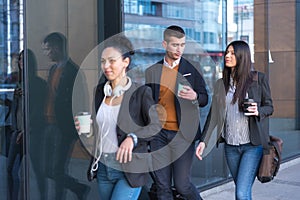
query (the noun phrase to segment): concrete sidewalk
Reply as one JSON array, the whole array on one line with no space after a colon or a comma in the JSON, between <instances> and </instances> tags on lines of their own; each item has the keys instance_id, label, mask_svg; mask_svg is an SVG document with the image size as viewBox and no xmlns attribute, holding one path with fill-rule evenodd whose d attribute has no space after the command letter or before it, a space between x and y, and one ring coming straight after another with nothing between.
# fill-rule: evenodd
<instances>
[{"instance_id":1,"label":"concrete sidewalk","mask_svg":"<svg viewBox=\"0 0 300 200\"><path fill-rule=\"evenodd\" d=\"M276 177L271 182L262 184L256 178L253 188L252 192L253 196L253 200L295 200L300 199L300 157L295 159L281 164L279 171ZM205 191L200 194L204 200L235 200L234 190L234 186L235 188L233 181L225 184Z\"/></svg>"}]
</instances>

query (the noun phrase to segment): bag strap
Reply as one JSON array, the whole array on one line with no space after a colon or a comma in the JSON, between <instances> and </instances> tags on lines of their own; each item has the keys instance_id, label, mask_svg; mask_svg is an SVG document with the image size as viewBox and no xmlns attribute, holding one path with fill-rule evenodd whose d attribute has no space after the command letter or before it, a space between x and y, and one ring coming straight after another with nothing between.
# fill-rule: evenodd
<instances>
[{"instance_id":1,"label":"bag strap","mask_svg":"<svg viewBox=\"0 0 300 200\"><path fill-rule=\"evenodd\" d=\"M279 159L280 162L281 160L281 155L283 143L283 140L281 138L277 137L271 135L270 138L270 140L273 145L274 146Z\"/></svg>"}]
</instances>

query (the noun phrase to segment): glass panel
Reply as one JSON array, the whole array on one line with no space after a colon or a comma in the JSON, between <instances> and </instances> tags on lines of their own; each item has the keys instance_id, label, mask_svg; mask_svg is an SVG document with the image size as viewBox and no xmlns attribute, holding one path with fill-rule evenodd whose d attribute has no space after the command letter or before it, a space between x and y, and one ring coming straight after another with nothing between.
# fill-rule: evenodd
<instances>
[{"instance_id":1,"label":"glass panel","mask_svg":"<svg viewBox=\"0 0 300 200\"><path fill-rule=\"evenodd\" d=\"M209 92L213 94L212 88L216 80L221 77L223 56L223 51L227 44L234 40L244 40L249 44L253 63L256 70L264 72L269 76L275 112L269 119L270 133L284 138L285 144L283 151L283 158L287 159L299 154L299 102L299 83L299 75L294 73L299 71L298 63L300 59L295 58L295 42L292 38L289 42L285 42L284 35L294 38L294 24L290 22L288 27L283 30L275 19L280 19L281 24L287 24L282 13L294 13L287 19L292 21L299 16L299 7L296 14L293 9L294 1L284 6L273 2L264 2L252 0L240 0L230 1L218 0L203 1L193 0L184 2L174 0L159 2L148 1L146 6L156 9L151 16L144 14L137 6L133 13L128 7L131 1L124 0L125 9L124 24L125 30L130 38L137 44L138 48L136 62L136 71L143 72L147 67L161 59L164 53L160 44L162 40L162 30L172 24L177 24L183 27L187 36L187 44L191 43L195 46L200 47L201 50L186 52L184 56L199 64L203 76L207 84ZM197 185L203 187L228 178L229 174L224 160L222 148L215 149L201 162L195 160L193 167L194 180ZM201 109L201 123L204 123L209 106ZM276 31L270 31L271 26L276 27ZM152 45L150 49L142 50L149 47L149 40ZM133 1L138 5L141 1ZM282 31L286 34L277 34Z\"/></svg>"},{"instance_id":2,"label":"glass panel","mask_svg":"<svg viewBox=\"0 0 300 200\"><path fill-rule=\"evenodd\" d=\"M90 160L90 155L81 141L74 125L74 116L83 111L90 111L93 88L96 84L95 79L99 80L97 65L81 66L90 51L97 46L100 34L96 25L98 21L98 1L40 0L26 1L26 46L32 53L28 55L27 69L29 94L28 100L27 149L28 154L27 161L27 198L32 199L99 199L96 181L89 182L86 175Z\"/></svg>"},{"instance_id":3,"label":"glass panel","mask_svg":"<svg viewBox=\"0 0 300 200\"><path fill-rule=\"evenodd\" d=\"M184 57L188 59L197 66L200 66L199 70L202 74L207 84L208 90L211 96L213 91L213 86L216 80L220 78L222 67L222 55L223 43L230 39L235 39L241 36L236 29L230 31L231 38L224 38L223 35L226 31L222 31L222 5L223 1L218 0L212 1L172 1L156 2L148 1L148 3L143 5L143 10L154 8L161 12L153 12L154 14L150 16L140 11L140 6L133 10L131 7L144 1L134 1L124 0L124 9L125 13L124 20L125 33L132 40L136 50L134 61L134 68L129 72L133 74L132 77L141 77L137 80L143 81L143 74L146 68L162 59L165 54L161 45L163 32L166 27L173 24L177 24L185 30L187 39L187 45L185 51ZM225 162L222 147L214 150L201 162L195 159L192 170L194 183L198 186L205 186L228 178L229 174ZM210 105L201 109L201 123L203 127ZM233 17L231 23L237 26L238 21L233 21ZM231 10L233 11L235 7L232 3ZM154 3L155 7L151 7ZM242 34L246 34L245 30ZM253 34L248 32L247 34Z\"/></svg>"},{"instance_id":4,"label":"glass panel","mask_svg":"<svg viewBox=\"0 0 300 200\"><path fill-rule=\"evenodd\" d=\"M24 193L23 186L24 169L22 164L23 158L23 141L24 132L23 103L24 99L23 66L19 54L23 47L23 0L1 0L0 3L0 82L0 184L1 198L6 199L14 199L21 198Z\"/></svg>"}]
</instances>

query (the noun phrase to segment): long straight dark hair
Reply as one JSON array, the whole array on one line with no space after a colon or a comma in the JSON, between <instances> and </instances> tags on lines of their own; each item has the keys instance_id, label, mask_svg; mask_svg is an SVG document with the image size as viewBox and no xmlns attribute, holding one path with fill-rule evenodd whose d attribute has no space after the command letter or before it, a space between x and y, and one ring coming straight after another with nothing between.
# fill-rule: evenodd
<instances>
[{"instance_id":1,"label":"long straight dark hair","mask_svg":"<svg viewBox=\"0 0 300 200\"><path fill-rule=\"evenodd\" d=\"M226 92L227 95L230 85L230 75L233 79L233 81L236 87L236 89L232 100L232 104L236 103L238 100L239 107L241 110L243 100L245 97L248 89L253 80L253 76L251 72L253 69L251 58L250 49L247 43L243 41L239 40L238 41L234 41L229 44L226 48L226 50L224 56L224 61L223 80ZM234 50L234 52L236 59L236 65L234 70L232 72L231 68L227 67L226 64L225 59L227 51L230 46L232 46Z\"/></svg>"}]
</instances>

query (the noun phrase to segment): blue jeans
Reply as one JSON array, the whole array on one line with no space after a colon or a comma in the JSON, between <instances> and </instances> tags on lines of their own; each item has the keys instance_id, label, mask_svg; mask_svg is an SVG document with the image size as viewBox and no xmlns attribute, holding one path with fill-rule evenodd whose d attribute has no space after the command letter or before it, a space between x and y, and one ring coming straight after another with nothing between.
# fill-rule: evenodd
<instances>
[{"instance_id":1,"label":"blue jeans","mask_svg":"<svg viewBox=\"0 0 300 200\"><path fill-rule=\"evenodd\" d=\"M22 144L17 144L17 137L19 133L19 131L13 131L11 134L11 139L10 143L9 148L7 163L7 174L9 195L9 199L17 199L18 197L19 189L20 189L21 180L19 176L19 171L21 167L22 153Z\"/></svg>"},{"instance_id":2,"label":"blue jeans","mask_svg":"<svg viewBox=\"0 0 300 200\"><path fill-rule=\"evenodd\" d=\"M263 151L262 146L254 146L249 143L237 146L225 144L225 154L227 161L228 166L234 180L236 188L235 197L236 195L236 200L252 200L252 187L259 167L260 161L262 157Z\"/></svg>"},{"instance_id":3,"label":"blue jeans","mask_svg":"<svg viewBox=\"0 0 300 200\"><path fill-rule=\"evenodd\" d=\"M121 166L116 159L116 154L112 153L113 154L108 154L104 153L101 157L100 161L99 161L98 165L97 179L100 197L101 200L137 200L141 191L141 187L135 188L131 187L127 181L124 172L121 171Z\"/></svg>"}]
</instances>

